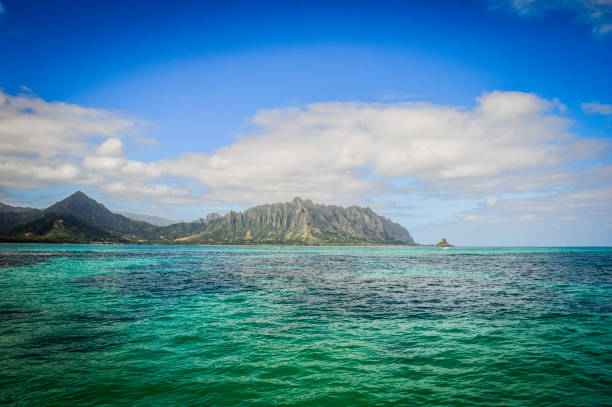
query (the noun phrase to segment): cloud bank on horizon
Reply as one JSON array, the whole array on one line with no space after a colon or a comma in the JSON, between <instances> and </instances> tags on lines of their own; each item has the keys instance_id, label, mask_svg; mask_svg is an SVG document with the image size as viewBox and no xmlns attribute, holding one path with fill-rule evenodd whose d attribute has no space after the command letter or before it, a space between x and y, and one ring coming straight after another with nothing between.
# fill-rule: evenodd
<instances>
[{"instance_id":1,"label":"cloud bank on horizon","mask_svg":"<svg viewBox=\"0 0 612 407\"><path fill-rule=\"evenodd\" d=\"M38 189L60 184L94 187L122 200L133 201L151 200L161 204L247 205L286 200L299 195L325 203L348 204L358 203L400 209L406 196L434 197L438 199L468 198L481 202L480 207L455 215L464 221L485 223L543 220L553 215L557 221L596 216L609 224L612 214L611 164L605 160L612 147L609 139L581 137L571 132L572 121L564 116L565 106L557 100L547 100L530 93L493 91L477 97L477 105L471 108L439 105L427 102L385 103L331 102L288 108L260 110L252 119L257 131L240 135L231 143L209 152L187 151L178 156L147 162L129 159L124 151L125 143L139 138L146 123L120 113L59 102L48 102L29 93L14 95L0 92L0 186L17 189ZM588 104L586 108L606 115L607 109Z\"/></svg>"}]
</instances>

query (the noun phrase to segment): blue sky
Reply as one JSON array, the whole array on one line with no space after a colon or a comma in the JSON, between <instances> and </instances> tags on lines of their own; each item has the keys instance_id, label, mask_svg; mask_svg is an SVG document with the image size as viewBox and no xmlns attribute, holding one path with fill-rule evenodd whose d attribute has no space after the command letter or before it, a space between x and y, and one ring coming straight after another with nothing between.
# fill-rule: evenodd
<instances>
[{"instance_id":1,"label":"blue sky","mask_svg":"<svg viewBox=\"0 0 612 407\"><path fill-rule=\"evenodd\" d=\"M5 101L0 108L1 162L0 199L7 203L46 206L78 188L114 209L136 211L179 219L194 219L212 211L222 211L301 196L325 203L366 205L406 226L419 242L430 243L444 236L458 244L557 245L612 244L611 186L612 88L612 4L606 0L421 2L395 1L298 2L2 1L0 9L0 83Z\"/></svg>"}]
</instances>

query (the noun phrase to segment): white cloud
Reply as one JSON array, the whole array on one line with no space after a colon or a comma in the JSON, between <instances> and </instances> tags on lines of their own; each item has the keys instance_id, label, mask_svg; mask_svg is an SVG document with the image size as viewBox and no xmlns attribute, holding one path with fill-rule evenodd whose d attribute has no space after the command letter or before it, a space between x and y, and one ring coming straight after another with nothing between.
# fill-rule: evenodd
<instances>
[{"instance_id":1,"label":"white cloud","mask_svg":"<svg viewBox=\"0 0 612 407\"><path fill-rule=\"evenodd\" d=\"M492 9L507 9L512 11L521 16L528 17L541 15L549 12L561 10L576 13L579 19L591 25L594 33L600 35L604 35L612 30L612 0L488 0Z\"/></svg>"},{"instance_id":2,"label":"white cloud","mask_svg":"<svg viewBox=\"0 0 612 407\"><path fill-rule=\"evenodd\" d=\"M192 204L202 202L196 197L190 196L191 192L191 188L173 188L166 185L156 184L144 184L136 182L115 181L106 183L99 186L102 190L113 195L132 202L148 202L153 200L159 203L172 205L179 204Z\"/></svg>"},{"instance_id":3,"label":"white cloud","mask_svg":"<svg viewBox=\"0 0 612 407\"><path fill-rule=\"evenodd\" d=\"M12 96L0 91L0 136L2 140L0 147L0 154L35 154L42 157L51 157L61 155L82 156L93 139L103 137L114 137L138 133L138 126L135 120L107 110L88 108L61 102L48 102L28 94Z\"/></svg>"},{"instance_id":4,"label":"white cloud","mask_svg":"<svg viewBox=\"0 0 612 407\"><path fill-rule=\"evenodd\" d=\"M234 142L210 152L187 152L177 157L150 162L130 160L124 150L125 136L140 138L139 123L132 118L113 112L42 100L28 95L11 96L0 92L0 186L10 188L43 188L58 184L84 185L97 188L115 197L132 202L154 202L160 204L202 204L234 207L286 200L298 195L320 202L340 204L366 204L403 210L407 196L425 202L455 199L464 202L482 202L482 208L475 212L461 210L463 221L485 222L514 213L512 204L521 209L515 216L536 216L540 213L525 206L552 202L546 208L552 212L557 204L580 216L577 191L597 190L609 184L612 167L601 165L610 152L610 140L579 137L570 132L571 121L563 116L564 106L557 101L544 99L530 93L493 91L480 96L472 108L437 105L423 102L401 103L318 103L299 108L262 110L251 119L258 132L240 135ZM600 205L592 216L609 216L609 206ZM530 199L508 201L509 194L532 194ZM419 211L426 214L436 209L422 206ZM575 191L570 200L568 190Z\"/></svg>"},{"instance_id":5,"label":"white cloud","mask_svg":"<svg viewBox=\"0 0 612 407\"><path fill-rule=\"evenodd\" d=\"M128 179L133 181L138 180L142 181L155 179L161 177L163 174L156 164L129 160L125 156L123 150L123 142L118 138L109 138L98 146L93 154L86 155L83 159L83 166L85 169L95 171L106 177Z\"/></svg>"},{"instance_id":6,"label":"white cloud","mask_svg":"<svg viewBox=\"0 0 612 407\"><path fill-rule=\"evenodd\" d=\"M251 202L285 199L296 194L306 195L316 200L342 202L358 201L364 196L389 191L391 179L406 178L414 179L416 184L430 191L449 189L480 195L506 190L522 190L525 183L537 190L551 185L547 181L557 178L554 187L569 179L561 167L578 160L592 159L610 147L606 141L576 137L568 132L569 120L553 112L561 106L556 102L544 100L532 94L513 92L491 92L477 99L479 103L473 110L422 103L383 104L335 103L312 104L302 109L294 108L261 111L252 119L261 132L243 136L234 143L207 154L188 154L158 163L166 173L179 177L193 178L210 188L209 198L224 202Z\"/></svg>"},{"instance_id":7,"label":"white cloud","mask_svg":"<svg viewBox=\"0 0 612 407\"><path fill-rule=\"evenodd\" d=\"M123 144L119 138L109 138L99 146L96 150L96 154L103 156L115 156L115 157L123 155Z\"/></svg>"},{"instance_id":8,"label":"white cloud","mask_svg":"<svg viewBox=\"0 0 612 407\"><path fill-rule=\"evenodd\" d=\"M589 103L581 103L581 107L584 113L589 114L593 114L612 115L612 105L608 104L603 104L596 102L591 102Z\"/></svg>"},{"instance_id":9,"label":"white cloud","mask_svg":"<svg viewBox=\"0 0 612 407\"><path fill-rule=\"evenodd\" d=\"M409 222L411 233L416 240L423 243L434 243L445 235L452 243L460 245L471 245L526 246L543 245L547 246L608 245L612 244L612 183L600 185L588 184L547 194L498 198L492 206L489 200L484 200L474 208L457 211L454 220L431 221L421 224ZM608 172L608 180L612 167L599 170Z\"/></svg>"},{"instance_id":10,"label":"white cloud","mask_svg":"<svg viewBox=\"0 0 612 407\"><path fill-rule=\"evenodd\" d=\"M43 188L56 183L71 183L77 181L82 173L78 163L67 160L56 158L23 157L17 156L8 156L0 154L0 185L11 188L26 189Z\"/></svg>"},{"instance_id":11,"label":"white cloud","mask_svg":"<svg viewBox=\"0 0 612 407\"><path fill-rule=\"evenodd\" d=\"M492 206L493 206L498 202L498 198L496 197L489 197L486 201L487 205Z\"/></svg>"},{"instance_id":12,"label":"white cloud","mask_svg":"<svg viewBox=\"0 0 612 407\"><path fill-rule=\"evenodd\" d=\"M494 205L482 205L476 209L458 214L459 218L466 221L485 223L542 222L576 221L590 219L596 219L600 222L612 227L612 185L607 185L574 189L553 194L527 198L498 200Z\"/></svg>"},{"instance_id":13,"label":"white cloud","mask_svg":"<svg viewBox=\"0 0 612 407\"><path fill-rule=\"evenodd\" d=\"M124 155L122 137L135 137L138 142L142 142L141 132L143 123L131 117L107 110L88 108L61 102L48 102L32 95L31 91L24 89L28 93L15 96L0 91L0 186L21 189L44 188L52 185L65 183L81 185L97 186L103 188L115 178L124 177L133 181L149 180L159 177L163 174L154 168L154 164L127 160ZM143 193L149 190L134 186L134 191L141 189Z\"/></svg>"}]
</instances>

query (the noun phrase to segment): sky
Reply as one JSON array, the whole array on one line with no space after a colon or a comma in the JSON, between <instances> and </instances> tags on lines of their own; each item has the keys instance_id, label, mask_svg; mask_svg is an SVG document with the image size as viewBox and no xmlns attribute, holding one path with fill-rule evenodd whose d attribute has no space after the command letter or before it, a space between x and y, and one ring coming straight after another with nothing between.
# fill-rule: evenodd
<instances>
[{"instance_id":1,"label":"sky","mask_svg":"<svg viewBox=\"0 0 612 407\"><path fill-rule=\"evenodd\" d=\"M45 207L79 189L113 209L191 221L209 213L241 210L256 204L287 201L296 196L327 204L368 206L406 227L418 243L432 244L444 237L457 245L563 246L612 244L612 0L334 1L173 1L88 1L0 0L0 201L11 205Z\"/></svg>"}]
</instances>

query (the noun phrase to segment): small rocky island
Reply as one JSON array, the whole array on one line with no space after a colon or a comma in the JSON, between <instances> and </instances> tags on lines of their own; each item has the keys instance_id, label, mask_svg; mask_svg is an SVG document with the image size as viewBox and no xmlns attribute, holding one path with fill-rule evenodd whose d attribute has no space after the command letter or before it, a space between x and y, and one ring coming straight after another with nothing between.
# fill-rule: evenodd
<instances>
[{"instance_id":1,"label":"small rocky island","mask_svg":"<svg viewBox=\"0 0 612 407\"><path fill-rule=\"evenodd\" d=\"M455 246L451 244L447 242L448 241L444 238L443 238L434 246L439 247L453 247Z\"/></svg>"}]
</instances>

